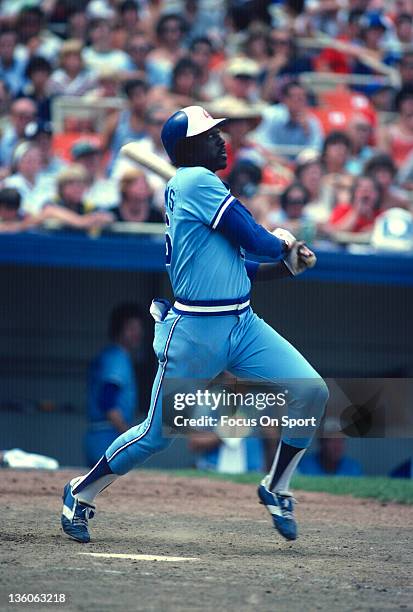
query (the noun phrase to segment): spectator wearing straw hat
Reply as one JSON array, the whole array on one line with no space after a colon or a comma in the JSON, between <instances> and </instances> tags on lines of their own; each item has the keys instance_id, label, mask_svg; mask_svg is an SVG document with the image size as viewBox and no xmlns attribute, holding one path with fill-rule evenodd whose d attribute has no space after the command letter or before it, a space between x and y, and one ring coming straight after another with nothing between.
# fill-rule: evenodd
<instances>
[{"instance_id":1,"label":"spectator wearing straw hat","mask_svg":"<svg viewBox=\"0 0 413 612\"><path fill-rule=\"evenodd\" d=\"M227 168L219 174L222 178L228 177L235 163L241 160L247 160L261 167L267 164L264 153L258 144L249 139L249 135L257 128L261 121L264 105L258 104L249 104L244 100L237 98L233 96L227 95L213 103L209 104L208 109L214 117L228 117L222 129L226 135Z\"/></svg>"},{"instance_id":2,"label":"spectator wearing straw hat","mask_svg":"<svg viewBox=\"0 0 413 612\"><path fill-rule=\"evenodd\" d=\"M258 64L253 59L242 56L232 58L228 61L224 69L223 78L223 83L225 91L230 95L236 98L249 102L258 102L260 95L258 84L258 78L261 72Z\"/></svg>"}]
</instances>

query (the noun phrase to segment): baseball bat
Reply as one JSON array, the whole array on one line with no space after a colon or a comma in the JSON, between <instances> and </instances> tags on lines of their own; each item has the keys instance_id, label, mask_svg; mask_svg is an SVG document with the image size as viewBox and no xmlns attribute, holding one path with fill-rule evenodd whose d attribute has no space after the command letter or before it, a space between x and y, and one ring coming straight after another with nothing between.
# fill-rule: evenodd
<instances>
[{"instance_id":1,"label":"baseball bat","mask_svg":"<svg viewBox=\"0 0 413 612\"><path fill-rule=\"evenodd\" d=\"M146 146L142 147L138 141L128 143L121 148L120 153L126 157L137 163L158 175L166 180L170 179L176 174L176 169L173 165L156 154L147 150Z\"/></svg>"}]
</instances>

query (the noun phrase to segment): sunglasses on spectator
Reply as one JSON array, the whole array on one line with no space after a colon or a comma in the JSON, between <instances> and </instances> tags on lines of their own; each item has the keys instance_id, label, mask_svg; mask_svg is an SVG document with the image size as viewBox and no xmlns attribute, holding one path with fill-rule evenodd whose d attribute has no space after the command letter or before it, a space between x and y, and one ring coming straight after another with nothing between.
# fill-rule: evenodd
<instances>
[{"instance_id":1,"label":"sunglasses on spectator","mask_svg":"<svg viewBox=\"0 0 413 612\"><path fill-rule=\"evenodd\" d=\"M238 74L234 75L235 78L244 81L254 81L256 77L253 76L249 74Z\"/></svg>"},{"instance_id":2,"label":"sunglasses on spectator","mask_svg":"<svg viewBox=\"0 0 413 612\"><path fill-rule=\"evenodd\" d=\"M151 49L151 47L147 45L143 46L131 46L129 50L132 52L141 53L145 53L150 51Z\"/></svg>"},{"instance_id":3,"label":"sunglasses on spectator","mask_svg":"<svg viewBox=\"0 0 413 612\"><path fill-rule=\"evenodd\" d=\"M181 32L181 27L179 26L164 26L161 31L163 32L161 33L170 33Z\"/></svg>"},{"instance_id":4,"label":"sunglasses on spectator","mask_svg":"<svg viewBox=\"0 0 413 612\"><path fill-rule=\"evenodd\" d=\"M14 112L13 112L13 116L24 119L32 119L35 117L35 113Z\"/></svg>"},{"instance_id":5,"label":"sunglasses on spectator","mask_svg":"<svg viewBox=\"0 0 413 612\"><path fill-rule=\"evenodd\" d=\"M305 200L304 200L300 198L289 198L287 201L287 205L300 205L304 206L306 204Z\"/></svg>"}]
</instances>

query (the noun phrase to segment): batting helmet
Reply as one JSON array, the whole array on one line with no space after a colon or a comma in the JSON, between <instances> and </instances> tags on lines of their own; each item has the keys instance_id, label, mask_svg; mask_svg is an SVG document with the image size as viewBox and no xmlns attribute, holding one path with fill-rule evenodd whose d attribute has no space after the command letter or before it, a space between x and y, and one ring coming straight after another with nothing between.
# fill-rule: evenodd
<instances>
[{"instance_id":1,"label":"batting helmet","mask_svg":"<svg viewBox=\"0 0 413 612\"><path fill-rule=\"evenodd\" d=\"M162 143L172 162L176 163L175 154L176 146L181 140L195 136L208 131L217 125L226 120L225 118L213 119L209 113L201 106L190 106L182 109L173 114L165 123L162 129L161 135Z\"/></svg>"}]
</instances>

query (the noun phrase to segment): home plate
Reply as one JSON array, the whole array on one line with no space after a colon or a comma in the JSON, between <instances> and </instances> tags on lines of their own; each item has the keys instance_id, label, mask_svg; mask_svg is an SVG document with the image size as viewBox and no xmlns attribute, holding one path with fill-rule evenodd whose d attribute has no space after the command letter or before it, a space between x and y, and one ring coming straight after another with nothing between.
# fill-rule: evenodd
<instances>
[{"instance_id":1,"label":"home plate","mask_svg":"<svg viewBox=\"0 0 413 612\"><path fill-rule=\"evenodd\" d=\"M81 552L80 555L86 555L99 558L114 558L131 560L154 561L178 562L185 561L198 561L201 559L194 557L186 557L164 556L155 555L137 554L111 553L103 553L85 552Z\"/></svg>"}]
</instances>

